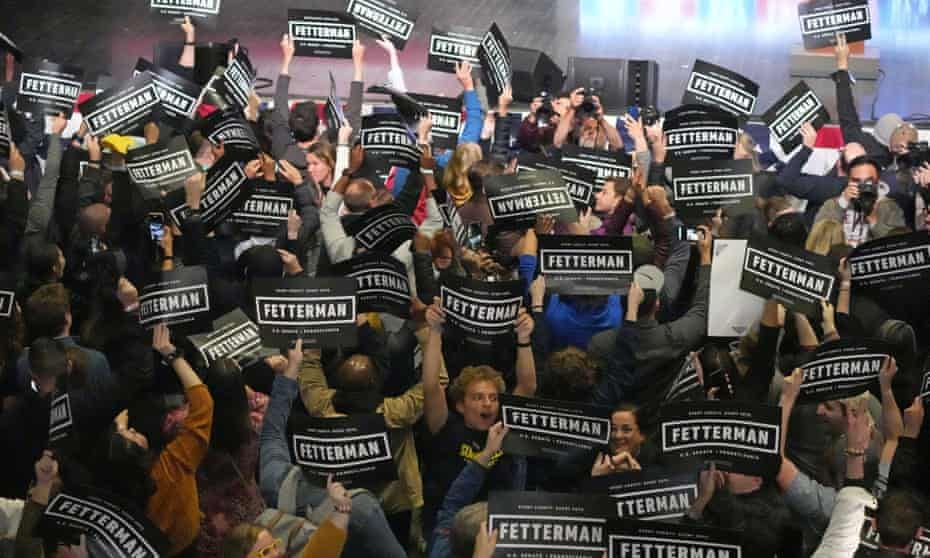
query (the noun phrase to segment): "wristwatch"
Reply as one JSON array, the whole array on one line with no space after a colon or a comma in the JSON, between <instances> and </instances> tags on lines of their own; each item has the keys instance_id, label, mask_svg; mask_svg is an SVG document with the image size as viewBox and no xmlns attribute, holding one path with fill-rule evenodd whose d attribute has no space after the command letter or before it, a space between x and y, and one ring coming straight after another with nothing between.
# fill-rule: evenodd
<instances>
[{"instance_id":1,"label":"wristwatch","mask_svg":"<svg viewBox=\"0 0 930 558\"><path fill-rule=\"evenodd\" d=\"M170 353L162 357L164 363L170 365L176 360L183 357L183 354L181 350L176 348Z\"/></svg>"}]
</instances>

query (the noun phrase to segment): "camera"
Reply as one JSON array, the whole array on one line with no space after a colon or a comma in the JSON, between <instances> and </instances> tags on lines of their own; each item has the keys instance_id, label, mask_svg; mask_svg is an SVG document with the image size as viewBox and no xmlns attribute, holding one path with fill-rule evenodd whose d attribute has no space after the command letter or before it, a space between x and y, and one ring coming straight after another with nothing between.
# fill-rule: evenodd
<instances>
[{"instance_id":1,"label":"camera","mask_svg":"<svg viewBox=\"0 0 930 558\"><path fill-rule=\"evenodd\" d=\"M898 156L897 161L899 168L904 170L909 169L918 169L930 161L930 145L925 141L919 142L910 142L908 145L908 153Z\"/></svg>"},{"instance_id":2,"label":"camera","mask_svg":"<svg viewBox=\"0 0 930 558\"><path fill-rule=\"evenodd\" d=\"M878 186L869 180L858 185L859 194L858 197L852 200L852 205L855 211L864 215L870 215L876 204L878 197Z\"/></svg>"},{"instance_id":3,"label":"camera","mask_svg":"<svg viewBox=\"0 0 930 558\"><path fill-rule=\"evenodd\" d=\"M698 229L694 227L682 226L678 228L678 239L692 243L696 243L701 238L702 232Z\"/></svg>"},{"instance_id":4,"label":"camera","mask_svg":"<svg viewBox=\"0 0 930 558\"><path fill-rule=\"evenodd\" d=\"M164 215L159 212L150 212L146 219L151 240L156 243L161 241L164 235Z\"/></svg>"},{"instance_id":5,"label":"camera","mask_svg":"<svg viewBox=\"0 0 930 558\"><path fill-rule=\"evenodd\" d=\"M542 105L536 110L535 115L538 128L548 128L551 124L551 119L555 112L551 97L548 92L541 92L539 96L542 98Z\"/></svg>"},{"instance_id":6,"label":"camera","mask_svg":"<svg viewBox=\"0 0 930 558\"><path fill-rule=\"evenodd\" d=\"M596 117L599 109L599 105L595 99L595 91L591 88L585 88L583 100L576 112L581 118L590 117Z\"/></svg>"},{"instance_id":7,"label":"camera","mask_svg":"<svg viewBox=\"0 0 930 558\"><path fill-rule=\"evenodd\" d=\"M646 106L641 109L640 114L642 121L643 126L652 126L656 124L660 118L660 114L658 110L655 106Z\"/></svg>"}]
</instances>

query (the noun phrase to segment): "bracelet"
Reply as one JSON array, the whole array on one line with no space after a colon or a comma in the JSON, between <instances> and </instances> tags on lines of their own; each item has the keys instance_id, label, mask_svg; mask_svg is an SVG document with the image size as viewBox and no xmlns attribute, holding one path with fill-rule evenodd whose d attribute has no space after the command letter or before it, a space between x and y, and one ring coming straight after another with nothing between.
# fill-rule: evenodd
<instances>
[{"instance_id":1,"label":"bracelet","mask_svg":"<svg viewBox=\"0 0 930 558\"><path fill-rule=\"evenodd\" d=\"M183 354L180 349L176 348L174 351L167 355L162 355L162 361L169 365L173 364L173 362L180 358L183 358Z\"/></svg>"},{"instance_id":2,"label":"bracelet","mask_svg":"<svg viewBox=\"0 0 930 558\"><path fill-rule=\"evenodd\" d=\"M174 260L173 255L166 255L161 258L164 260Z\"/></svg>"},{"instance_id":3,"label":"bracelet","mask_svg":"<svg viewBox=\"0 0 930 558\"><path fill-rule=\"evenodd\" d=\"M867 451L863 450L859 450L851 449L847 448L845 452L847 456L852 457L863 457Z\"/></svg>"},{"instance_id":4,"label":"bracelet","mask_svg":"<svg viewBox=\"0 0 930 558\"><path fill-rule=\"evenodd\" d=\"M532 305L531 308L531 310L536 311L538 308L538 310L542 310L544 309L544 305Z\"/></svg>"},{"instance_id":5,"label":"bracelet","mask_svg":"<svg viewBox=\"0 0 930 558\"><path fill-rule=\"evenodd\" d=\"M434 175L434 170L430 169L428 169L420 168L420 173L423 175Z\"/></svg>"},{"instance_id":6,"label":"bracelet","mask_svg":"<svg viewBox=\"0 0 930 558\"><path fill-rule=\"evenodd\" d=\"M346 168L348 169L344 169L342 173L342 176L348 178L352 178L353 173L350 169Z\"/></svg>"},{"instance_id":7,"label":"bracelet","mask_svg":"<svg viewBox=\"0 0 930 558\"><path fill-rule=\"evenodd\" d=\"M185 41L184 44L186 46L196 46L196 42L189 42Z\"/></svg>"},{"instance_id":8,"label":"bracelet","mask_svg":"<svg viewBox=\"0 0 930 558\"><path fill-rule=\"evenodd\" d=\"M523 343L517 342L516 345L519 348L527 348L532 347L532 343L530 342Z\"/></svg>"},{"instance_id":9,"label":"bracelet","mask_svg":"<svg viewBox=\"0 0 930 558\"><path fill-rule=\"evenodd\" d=\"M842 281L840 284L840 289L849 289L851 286L851 281Z\"/></svg>"},{"instance_id":10,"label":"bracelet","mask_svg":"<svg viewBox=\"0 0 930 558\"><path fill-rule=\"evenodd\" d=\"M24 177L24 172L19 170L12 170L8 173L12 179L13 178L14 178L22 180Z\"/></svg>"}]
</instances>

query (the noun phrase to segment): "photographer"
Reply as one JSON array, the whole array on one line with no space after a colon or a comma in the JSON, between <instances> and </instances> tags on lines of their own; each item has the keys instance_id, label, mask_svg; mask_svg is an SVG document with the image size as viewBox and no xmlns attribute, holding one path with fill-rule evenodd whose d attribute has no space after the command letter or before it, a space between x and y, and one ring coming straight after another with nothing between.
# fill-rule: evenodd
<instances>
[{"instance_id":1,"label":"photographer","mask_svg":"<svg viewBox=\"0 0 930 558\"><path fill-rule=\"evenodd\" d=\"M873 239L888 235L893 229L905 226L903 212L894 200L887 197L888 187L880 180L881 166L877 161L867 156L861 156L850 162L847 186L841 195L824 203L816 217L815 223L828 218L842 222L848 245L853 247Z\"/></svg>"},{"instance_id":2,"label":"photographer","mask_svg":"<svg viewBox=\"0 0 930 558\"><path fill-rule=\"evenodd\" d=\"M560 122L561 117L566 113L570 103L568 93L557 94L553 99L548 92L543 91L530 103L528 116L522 121L517 140L519 148L525 151L537 153L552 146L556 129Z\"/></svg>"},{"instance_id":3,"label":"photographer","mask_svg":"<svg viewBox=\"0 0 930 558\"><path fill-rule=\"evenodd\" d=\"M553 138L553 145L558 148L567 142L591 149L617 151L623 148L623 142L616 127L606 121L600 99L590 89L578 88L571 93L567 110L561 116Z\"/></svg>"}]
</instances>

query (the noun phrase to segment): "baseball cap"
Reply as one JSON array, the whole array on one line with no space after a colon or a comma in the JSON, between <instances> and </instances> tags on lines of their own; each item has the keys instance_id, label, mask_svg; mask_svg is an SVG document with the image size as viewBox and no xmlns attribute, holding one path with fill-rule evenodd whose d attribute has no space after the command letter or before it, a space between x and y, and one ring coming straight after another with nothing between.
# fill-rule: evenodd
<instances>
[{"instance_id":1,"label":"baseball cap","mask_svg":"<svg viewBox=\"0 0 930 558\"><path fill-rule=\"evenodd\" d=\"M889 146L891 137L895 130L905 123L899 114L891 113L882 116L876 123L873 130L873 135L885 147Z\"/></svg>"},{"instance_id":2,"label":"baseball cap","mask_svg":"<svg viewBox=\"0 0 930 558\"><path fill-rule=\"evenodd\" d=\"M664 285L664 273L657 267L650 264L640 266L634 271L634 281L638 283L640 287L643 291L652 290L657 293L661 291Z\"/></svg>"}]
</instances>

